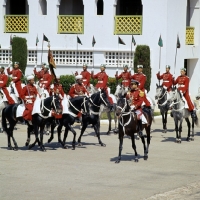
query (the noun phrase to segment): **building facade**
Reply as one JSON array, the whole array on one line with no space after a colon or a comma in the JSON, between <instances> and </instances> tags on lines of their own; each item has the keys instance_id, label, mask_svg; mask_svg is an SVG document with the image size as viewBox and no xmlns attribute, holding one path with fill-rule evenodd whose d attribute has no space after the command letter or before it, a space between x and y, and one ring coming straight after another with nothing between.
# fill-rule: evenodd
<instances>
[{"instance_id":1,"label":"building facade","mask_svg":"<svg viewBox=\"0 0 200 200\"><path fill-rule=\"evenodd\" d=\"M38 67L42 62L47 62L48 43L43 41L43 33L49 40L57 68L55 74L73 74L76 70L80 72L84 63L87 63L90 71L94 65L95 73L99 71L100 64L107 64L106 72L113 78L117 67L117 65L121 71L124 64L133 66L134 52L136 47L131 43L133 35L137 45L149 45L151 52L151 63L152 73L151 88L149 95L154 98L157 80L156 75L159 69L159 62L160 48L158 45L158 40L161 34L163 41L163 46L161 49L161 65L160 69L161 73L165 71L165 65L170 65L172 73L177 77L180 73L180 68L187 67L187 73L190 78L190 93L194 99L200 84L200 64L199 60L200 54L199 41L200 9L199 0L133 0L33 0L0 0L0 11L1 15L0 26L0 64L7 66L11 52L10 41L10 36L14 37L17 36L26 38L28 47L28 59L26 74L33 73L33 68L37 61ZM177 49L176 66L175 61L177 35L179 35L181 48ZM126 45L118 45L118 35L123 40ZM77 43L77 36L80 38L82 45ZM92 40L94 36L96 43L92 47ZM36 47L36 39L37 35L39 39L38 45Z\"/></svg>"}]
</instances>

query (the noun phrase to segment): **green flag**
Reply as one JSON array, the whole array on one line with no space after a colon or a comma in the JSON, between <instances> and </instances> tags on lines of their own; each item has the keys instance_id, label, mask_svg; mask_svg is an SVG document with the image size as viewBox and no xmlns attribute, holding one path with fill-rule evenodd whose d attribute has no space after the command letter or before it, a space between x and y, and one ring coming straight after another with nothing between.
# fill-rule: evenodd
<instances>
[{"instance_id":1,"label":"green flag","mask_svg":"<svg viewBox=\"0 0 200 200\"><path fill-rule=\"evenodd\" d=\"M77 43L81 44L82 45L80 38L77 36Z\"/></svg>"},{"instance_id":2,"label":"green flag","mask_svg":"<svg viewBox=\"0 0 200 200\"><path fill-rule=\"evenodd\" d=\"M92 42L92 46L93 48L96 43L94 36L93 37Z\"/></svg>"},{"instance_id":3,"label":"green flag","mask_svg":"<svg viewBox=\"0 0 200 200\"><path fill-rule=\"evenodd\" d=\"M49 40L43 33L43 40L47 42L49 42Z\"/></svg>"},{"instance_id":4,"label":"green flag","mask_svg":"<svg viewBox=\"0 0 200 200\"><path fill-rule=\"evenodd\" d=\"M179 36L177 36L177 46L176 44L177 48L178 48L182 47L181 46L179 38Z\"/></svg>"},{"instance_id":5,"label":"green flag","mask_svg":"<svg viewBox=\"0 0 200 200\"><path fill-rule=\"evenodd\" d=\"M39 41L38 36L37 34L36 41L36 47Z\"/></svg>"},{"instance_id":6,"label":"green flag","mask_svg":"<svg viewBox=\"0 0 200 200\"><path fill-rule=\"evenodd\" d=\"M134 45L135 47L136 43L136 42L132 34L132 42Z\"/></svg>"},{"instance_id":7,"label":"green flag","mask_svg":"<svg viewBox=\"0 0 200 200\"><path fill-rule=\"evenodd\" d=\"M118 44L126 45L123 40L119 37L118 38Z\"/></svg>"},{"instance_id":8,"label":"green flag","mask_svg":"<svg viewBox=\"0 0 200 200\"><path fill-rule=\"evenodd\" d=\"M163 42L161 36L161 34L159 38L158 45L161 47L163 47Z\"/></svg>"}]
</instances>

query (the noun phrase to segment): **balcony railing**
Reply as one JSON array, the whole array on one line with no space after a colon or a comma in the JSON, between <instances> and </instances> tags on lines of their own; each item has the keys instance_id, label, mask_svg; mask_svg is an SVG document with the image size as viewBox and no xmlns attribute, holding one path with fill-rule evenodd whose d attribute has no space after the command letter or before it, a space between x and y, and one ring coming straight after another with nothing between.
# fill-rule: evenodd
<instances>
[{"instance_id":1,"label":"balcony railing","mask_svg":"<svg viewBox=\"0 0 200 200\"><path fill-rule=\"evenodd\" d=\"M83 34L84 32L84 16L82 15L59 15L58 18L58 33L66 33Z\"/></svg>"},{"instance_id":2,"label":"balcony railing","mask_svg":"<svg viewBox=\"0 0 200 200\"><path fill-rule=\"evenodd\" d=\"M5 15L4 18L5 23L4 21L5 26L4 31L6 33L11 33L9 32L16 33L28 33L29 31L29 16L27 15Z\"/></svg>"},{"instance_id":3,"label":"balcony railing","mask_svg":"<svg viewBox=\"0 0 200 200\"><path fill-rule=\"evenodd\" d=\"M142 33L142 15L131 15L129 16L125 15L121 16L123 15L118 16L120 15L116 16L115 17L115 27L114 34L117 35L123 34L132 35L132 34L137 35L141 35Z\"/></svg>"},{"instance_id":4,"label":"balcony railing","mask_svg":"<svg viewBox=\"0 0 200 200\"><path fill-rule=\"evenodd\" d=\"M194 27L186 27L186 45L194 45Z\"/></svg>"}]
</instances>

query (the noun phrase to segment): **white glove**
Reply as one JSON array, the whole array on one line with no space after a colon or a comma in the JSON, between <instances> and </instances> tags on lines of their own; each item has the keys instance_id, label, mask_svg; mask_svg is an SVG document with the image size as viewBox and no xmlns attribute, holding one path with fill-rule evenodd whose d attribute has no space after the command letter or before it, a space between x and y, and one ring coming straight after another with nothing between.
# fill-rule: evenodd
<instances>
[{"instance_id":1,"label":"white glove","mask_svg":"<svg viewBox=\"0 0 200 200\"><path fill-rule=\"evenodd\" d=\"M37 67L37 65L35 65L34 68L35 70Z\"/></svg>"},{"instance_id":2,"label":"white glove","mask_svg":"<svg viewBox=\"0 0 200 200\"><path fill-rule=\"evenodd\" d=\"M26 100L26 103L32 103L32 100Z\"/></svg>"},{"instance_id":3,"label":"white glove","mask_svg":"<svg viewBox=\"0 0 200 200\"><path fill-rule=\"evenodd\" d=\"M135 106L133 105L131 105L131 110L134 110L135 108Z\"/></svg>"},{"instance_id":4,"label":"white glove","mask_svg":"<svg viewBox=\"0 0 200 200\"><path fill-rule=\"evenodd\" d=\"M133 69L129 68L129 72L131 72L131 70Z\"/></svg>"},{"instance_id":5,"label":"white glove","mask_svg":"<svg viewBox=\"0 0 200 200\"><path fill-rule=\"evenodd\" d=\"M118 69L116 69L116 74L118 71Z\"/></svg>"},{"instance_id":6,"label":"white glove","mask_svg":"<svg viewBox=\"0 0 200 200\"><path fill-rule=\"evenodd\" d=\"M9 62L8 68L12 67L11 66L11 64Z\"/></svg>"},{"instance_id":7,"label":"white glove","mask_svg":"<svg viewBox=\"0 0 200 200\"><path fill-rule=\"evenodd\" d=\"M54 85L52 85L51 84L50 89L54 89Z\"/></svg>"}]
</instances>

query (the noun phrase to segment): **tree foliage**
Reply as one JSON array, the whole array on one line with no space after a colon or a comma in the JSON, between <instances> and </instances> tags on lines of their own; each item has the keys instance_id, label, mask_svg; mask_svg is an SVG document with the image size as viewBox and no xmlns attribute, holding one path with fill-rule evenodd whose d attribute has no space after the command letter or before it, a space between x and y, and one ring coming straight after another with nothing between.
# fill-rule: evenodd
<instances>
[{"instance_id":1,"label":"tree foliage","mask_svg":"<svg viewBox=\"0 0 200 200\"><path fill-rule=\"evenodd\" d=\"M137 71L137 65L143 65L143 72L147 77L147 79L145 85L145 90L146 88L149 93L150 89L151 79L151 74L150 57L150 50L149 46L145 45L138 45L136 48L134 58L134 71Z\"/></svg>"},{"instance_id":2,"label":"tree foliage","mask_svg":"<svg viewBox=\"0 0 200 200\"><path fill-rule=\"evenodd\" d=\"M24 75L27 64L27 40L25 38L17 37L13 37L12 42L12 61L14 66L14 62L19 62L19 67Z\"/></svg>"}]
</instances>

